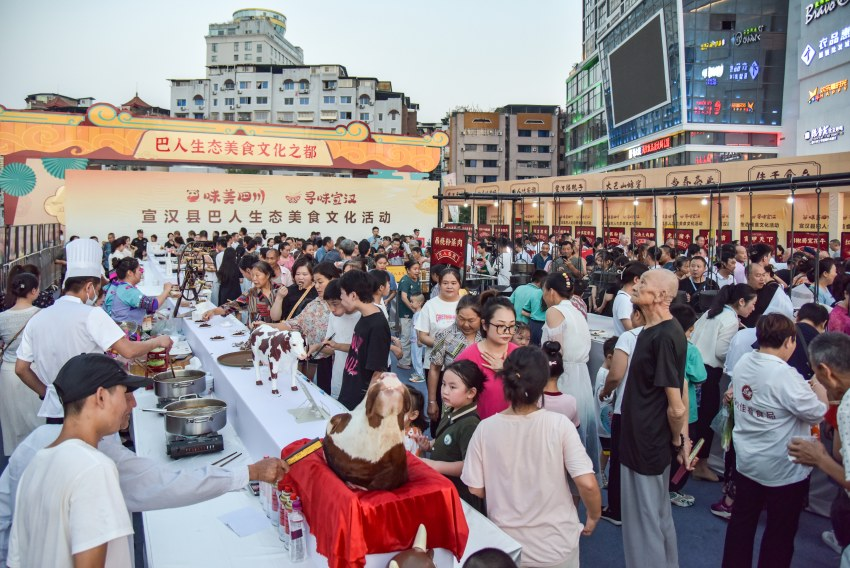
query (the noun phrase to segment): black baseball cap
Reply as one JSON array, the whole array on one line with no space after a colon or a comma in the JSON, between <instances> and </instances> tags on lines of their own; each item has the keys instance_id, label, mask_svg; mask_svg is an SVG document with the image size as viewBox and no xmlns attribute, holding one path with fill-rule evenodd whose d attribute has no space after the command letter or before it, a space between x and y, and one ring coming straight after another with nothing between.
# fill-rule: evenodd
<instances>
[{"instance_id":1,"label":"black baseball cap","mask_svg":"<svg viewBox=\"0 0 850 568\"><path fill-rule=\"evenodd\" d=\"M145 377L128 374L116 360L104 354L82 354L74 357L64 364L60 370L53 384L63 405L83 399L97 392L98 387L109 388L118 385L125 385L128 392L153 384L151 380Z\"/></svg>"}]
</instances>

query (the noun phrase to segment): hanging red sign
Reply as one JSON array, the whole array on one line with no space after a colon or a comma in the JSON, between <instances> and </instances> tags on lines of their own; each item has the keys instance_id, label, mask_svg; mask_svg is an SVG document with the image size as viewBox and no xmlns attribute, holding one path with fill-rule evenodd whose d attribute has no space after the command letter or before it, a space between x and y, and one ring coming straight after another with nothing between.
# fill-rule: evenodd
<instances>
[{"instance_id":1,"label":"hanging red sign","mask_svg":"<svg viewBox=\"0 0 850 568\"><path fill-rule=\"evenodd\" d=\"M723 244L730 243L732 240L732 230L721 230L718 244L722 245ZM713 237L717 236L717 231L715 230L699 229L698 235L708 240L709 238L709 233Z\"/></svg>"},{"instance_id":2,"label":"hanging red sign","mask_svg":"<svg viewBox=\"0 0 850 568\"><path fill-rule=\"evenodd\" d=\"M631 233L631 237L632 243L638 245L647 243L647 241L656 241L656 230L652 228L632 228Z\"/></svg>"},{"instance_id":3,"label":"hanging red sign","mask_svg":"<svg viewBox=\"0 0 850 568\"><path fill-rule=\"evenodd\" d=\"M464 268L465 264L466 245L468 236L466 230L461 229L433 228L431 235L431 265L441 264Z\"/></svg>"},{"instance_id":4,"label":"hanging red sign","mask_svg":"<svg viewBox=\"0 0 850 568\"><path fill-rule=\"evenodd\" d=\"M577 240L582 237L586 237L592 244L596 238L596 230L595 226L575 226L575 232L574 236Z\"/></svg>"},{"instance_id":5,"label":"hanging red sign","mask_svg":"<svg viewBox=\"0 0 850 568\"><path fill-rule=\"evenodd\" d=\"M693 229L682 229L664 228L664 237L665 243L672 238L676 242L675 246L679 249L686 249L693 241Z\"/></svg>"},{"instance_id":6,"label":"hanging red sign","mask_svg":"<svg viewBox=\"0 0 850 568\"><path fill-rule=\"evenodd\" d=\"M827 232L800 232L794 231L792 243L792 231L786 231L786 238L787 246L797 249L805 247L810 247L819 250L827 250L828 246L829 236Z\"/></svg>"},{"instance_id":7,"label":"hanging red sign","mask_svg":"<svg viewBox=\"0 0 850 568\"><path fill-rule=\"evenodd\" d=\"M608 245L612 244L616 245L620 244L621 238L625 233L625 227L608 227L604 229L604 235L603 239L607 246Z\"/></svg>"},{"instance_id":8,"label":"hanging red sign","mask_svg":"<svg viewBox=\"0 0 850 568\"><path fill-rule=\"evenodd\" d=\"M842 232L841 235L841 252L842 258L846 258L850 257L850 232Z\"/></svg>"},{"instance_id":9,"label":"hanging red sign","mask_svg":"<svg viewBox=\"0 0 850 568\"><path fill-rule=\"evenodd\" d=\"M484 225L478 225L477 232L477 236L479 239L492 236L492 226L488 224Z\"/></svg>"},{"instance_id":10,"label":"hanging red sign","mask_svg":"<svg viewBox=\"0 0 850 568\"><path fill-rule=\"evenodd\" d=\"M776 231L741 231L741 245L747 247L754 244L764 243L768 245L774 250L778 242L777 233Z\"/></svg>"},{"instance_id":11,"label":"hanging red sign","mask_svg":"<svg viewBox=\"0 0 850 568\"><path fill-rule=\"evenodd\" d=\"M449 223L445 225L445 228L449 229L462 230L470 234L473 234L474 229L473 225L468 223Z\"/></svg>"},{"instance_id":12,"label":"hanging red sign","mask_svg":"<svg viewBox=\"0 0 850 568\"><path fill-rule=\"evenodd\" d=\"M560 226L556 225L552 227L552 232L556 237L556 241L560 241L562 235L567 234L572 235L572 226Z\"/></svg>"},{"instance_id":13,"label":"hanging red sign","mask_svg":"<svg viewBox=\"0 0 850 568\"><path fill-rule=\"evenodd\" d=\"M493 235L496 237L509 237L509 225L505 224L493 224Z\"/></svg>"},{"instance_id":14,"label":"hanging red sign","mask_svg":"<svg viewBox=\"0 0 850 568\"><path fill-rule=\"evenodd\" d=\"M544 241L548 240L549 230L549 225L532 225L532 234L540 241Z\"/></svg>"}]
</instances>

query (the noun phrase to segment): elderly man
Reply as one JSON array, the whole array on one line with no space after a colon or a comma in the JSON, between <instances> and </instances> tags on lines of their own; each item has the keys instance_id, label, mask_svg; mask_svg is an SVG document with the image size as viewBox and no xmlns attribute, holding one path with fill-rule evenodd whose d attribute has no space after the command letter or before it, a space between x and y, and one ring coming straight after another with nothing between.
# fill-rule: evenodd
<instances>
[{"instance_id":1,"label":"elderly man","mask_svg":"<svg viewBox=\"0 0 850 568\"><path fill-rule=\"evenodd\" d=\"M635 346L622 406L622 436L620 446L623 537L626 566L678 567L677 543L668 491L672 457L678 454L678 460L690 470L693 465L687 462L690 449L687 426L687 389L683 389L687 344L684 331L670 313L670 305L678 290L678 281L673 273L662 269L643 273L631 293L632 302L641 308L646 322Z\"/></svg>"},{"instance_id":2,"label":"elderly man","mask_svg":"<svg viewBox=\"0 0 850 568\"><path fill-rule=\"evenodd\" d=\"M757 298L754 310L748 317L742 319L742 323L747 327L755 327L758 317L769 311L777 313L781 313L790 319L794 319L792 301L777 284L773 282L762 264L758 262L753 262L746 267L747 282L757 293Z\"/></svg>"},{"instance_id":3,"label":"elderly man","mask_svg":"<svg viewBox=\"0 0 850 568\"><path fill-rule=\"evenodd\" d=\"M747 249L741 245L735 245L735 255L736 265L733 273L734 275L736 284L747 283L747 278L745 270L746 268L748 258L747 253Z\"/></svg>"}]
</instances>

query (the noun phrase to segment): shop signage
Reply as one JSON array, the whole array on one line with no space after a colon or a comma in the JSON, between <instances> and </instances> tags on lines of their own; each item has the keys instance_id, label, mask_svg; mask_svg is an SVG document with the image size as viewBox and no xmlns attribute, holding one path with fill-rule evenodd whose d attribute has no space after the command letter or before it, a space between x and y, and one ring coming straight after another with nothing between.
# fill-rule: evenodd
<instances>
[{"instance_id":1,"label":"shop signage","mask_svg":"<svg viewBox=\"0 0 850 568\"><path fill-rule=\"evenodd\" d=\"M628 159L630 159L667 149L671 147L671 137L667 137L661 139L646 143L628 150Z\"/></svg>"},{"instance_id":2,"label":"shop signage","mask_svg":"<svg viewBox=\"0 0 850 568\"><path fill-rule=\"evenodd\" d=\"M765 25L759 25L747 29L741 32L736 33L733 37L733 41L736 46L744 45L757 42L761 40L761 33L764 31Z\"/></svg>"},{"instance_id":3,"label":"shop signage","mask_svg":"<svg viewBox=\"0 0 850 568\"><path fill-rule=\"evenodd\" d=\"M845 5L850 4L850 0L816 0L816 1L806 6L805 13L806 25L817 19L830 13L837 8L847 6Z\"/></svg>"},{"instance_id":4,"label":"shop signage","mask_svg":"<svg viewBox=\"0 0 850 568\"><path fill-rule=\"evenodd\" d=\"M755 244L763 243L768 245L773 249L775 249L777 242L777 231L749 231L741 230L741 245L746 247Z\"/></svg>"},{"instance_id":5,"label":"shop signage","mask_svg":"<svg viewBox=\"0 0 850 568\"><path fill-rule=\"evenodd\" d=\"M625 227L606 227L603 232L604 236L603 238L606 245L615 244L620 244L622 236L625 234Z\"/></svg>"},{"instance_id":6,"label":"shop signage","mask_svg":"<svg viewBox=\"0 0 850 568\"><path fill-rule=\"evenodd\" d=\"M829 236L827 232L803 232L797 231L793 232L793 243L792 240L792 232L787 230L786 235L787 246L799 249L803 247L811 247L817 250L827 250Z\"/></svg>"},{"instance_id":7,"label":"shop signage","mask_svg":"<svg viewBox=\"0 0 850 568\"><path fill-rule=\"evenodd\" d=\"M844 134L844 125L833 126L828 125L809 130L804 132L804 139L808 141L811 145L822 143L836 141L838 137Z\"/></svg>"},{"instance_id":8,"label":"shop signage","mask_svg":"<svg viewBox=\"0 0 850 568\"><path fill-rule=\"evenodd\" d=\"M433 228L431 235L431 265L442 264L463 268L465 264L467 233L465 229ZM470 231L473 225L468 225Z\"/></svg>"},{"instance_id":9,"label":"shop signage","mask_svg":"<svg viewBox=\"0 0 850 568\"><path fill-rule=\"evenodd\" d=\"M739 112L750 113L754 112L754 101L748 101L746 102L737 102L731 103L730 107L733 112Z\"/></svg>"},{"instance_id":10,"label":"shop signage","mask_svg":"<svg viewBox=\"0 0 850 568\"><path fill-rule=\"evenodd\" d=\"M726 46L726 39L719 39L708 42L705 42L700 45L700 49L704 51L710 49Z\"/></svg>"},{"instance_id":11,"label":"shop signage","mask_svg":"<svg viewBox=\"0 0 850 568\"><path fill-rule=\"evenodd\" d=\"M816 54L815 50L811 45L807 44L801 56L801 60L805 63L806 66L810 65Z\"/></svg>"},{"instance_id":12,"label":"shop signage","mask_svg":"<svg viewBox=\"0 0 850 568\"><path fill-rule=\"evenodd\" d=\"M730 243L732 240L732 230L721 230L718 244L722 245L723 244ZM701 229L698 231L698 235L704 238L708 241L710 236L713 238L717 236L717 231L715 230Z\"/></svg>"},{"instance_id":13,"label":"shop signage","mask_svg":"<svg viewBox=\"0 0 850 568\"><path fill-rule=\"evenodd\" d=\"M846 258L850 257L850 232L841 232L841 245L842 257Z\"/></svg>"},{"instance_id":14,"label":"shop signage","mask_svg":"<svg viewBox=\"0 0 850 568\"><path fill-rule=\"evenodd\" d=\"M549 225L532 225L532 233L538 241L544 241L548 240L549 232Z\"/></svg>"},{"instance_id":15,"label":"shop signage","mask_svg":"<svg viewBox=\"0 0 850 568\"><path fill-rule=\"evenodd\" d=\"M596 237L596 230L595 226L576 226L575 231L574 238L578 239L582 237L587 237L591 242L591 243L595 241Z\"/></svg>"},{"instance_id":16,"label":"shop signage","mask_svg":"<svg viewBox=\"0 0 850 568\"><path fill-rule=\"evenodd\" d=\"M571 226L560 226L556 225L552 227L552 234L556 235L556 240L560 241L560 239L563 234L567 234L572 235L572 230Z\"/></svg>"},{"instance_id":17,"label":"shop signage","mask_svg":"<svg viewBox=\"0 0 850 568\"><path fill-rule=\"evenodd\" d=\"M479 239L486 237L490 237L492 234L492 227L488 223L483 225L478 225L477 234Z\"/></svg>"},{"instance_id":18,"label":"shop signage","mask_svg":"<svg viewBox=\"0 0 850 568\"><path fill-rule=\"evenodd\" d=\"M834 54L839 53L850 48L850 25L819 39L816 51L812 46L807 44L806 49L801 57L806 65L810 64L816 54L818 59L824 59Z\"/></svg>"},{"instance_id":19,"label":"shop signage","mask_svg":"<svg viewBox=\"0 0 850 568\"><path fill-rule=\"evenodd\" d=\"M753 61L752 63L741 62L729 64L729 78L733 80L746 80L750 79L755 80L760 72L760 68L757 62Z\"/></svg>"},{"instance_id":20,"label":"shop signage","mask_svg":"<svg viewBox=\"0 0 850 568\"><path fill-rule=\"evenodd\" d=\"M704 79L715 78L719 78L723 76L724 71L725 67L723 64L720 64L715 66L711 66L703 70L701 74Z\"/></svg>"},{"instance_id":21,"label":"shop signage","mask_svg":"<svg viewBox=\"0 0 850 568\"><path fill-rule=\"evenodd\" d=\"M672 228L665 228L663 232L665 243L672 238L676 242L676 248L681 249L687 248L693 241L693 229L680 229L676 230Z\"/></svg>"},{"instance_id":22,"label":"shop signage","mask_svg":"<svg viewBox=\"0 0 850 568\"><path fill-rule=\"evenodd\" d=\"M644 244L648 241L656 241L656 230L652 228L632 228L631 235L632 233L632 243L636 245Z\"/></svg>"},{"instance_id":23,"label":"shop signage","mask_svg":"<svg viewBox=\"0 0 850 568\"><path fill-rule=\"evenodd\" d=\"M809 97L808 102L811 103L820 101L823 98L848 90L848 79L834 82L824 86L817 88L813 91L809 91Z\"/></svg>"},{"instance_id":24,"label":"shop signage","mask_svg":"<svg viewBox=\"0 0 850 568\"><path fill-rule=\"evenodd\" d=\"M493 235L497 237L509 236L509 225L505 224L493 224Z\"/></svg>"},{"instance_id":25,"label":"shop signage","mask_svg":"<svg viewBox=\"0 0 850 568\"><path fill-rule=\"evenodd\" d=\"M719 115L722 109L722 101L718 100L698 100L694 102L693 113L696 115L700 115L715 116Z\"/></svg>"}]
</instances>

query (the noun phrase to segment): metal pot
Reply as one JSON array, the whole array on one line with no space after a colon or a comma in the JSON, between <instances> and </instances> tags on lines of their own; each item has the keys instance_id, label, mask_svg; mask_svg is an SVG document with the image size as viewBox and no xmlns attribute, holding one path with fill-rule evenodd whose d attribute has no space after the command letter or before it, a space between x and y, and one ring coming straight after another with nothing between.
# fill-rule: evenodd
<instances>
[{"instance_id":1,"label":"metal pot","mask_svg":"<svg viewBox=\"0 0 850 568\"><path fill-rule=\"evenodd\" d=\"M165 428L168 433L183 436L198 436L215 433L224 428L227 422L226 402L217 399L205 398L193 398L174 402L165 406Z\"/></svg>"},{"instance_id":2,"label":"metal pot","mask_svg":"<svg viewBox=\"0 0 850 568\"><path fill-rule=\"evenodd\" d=\"M155 394L158 398L175 399L188 395L196 395L200 396L206 388L206 372L199 370L175 370L174 375L169 371L157 373L153 378Z\"/></svg>"}]
</instances>

